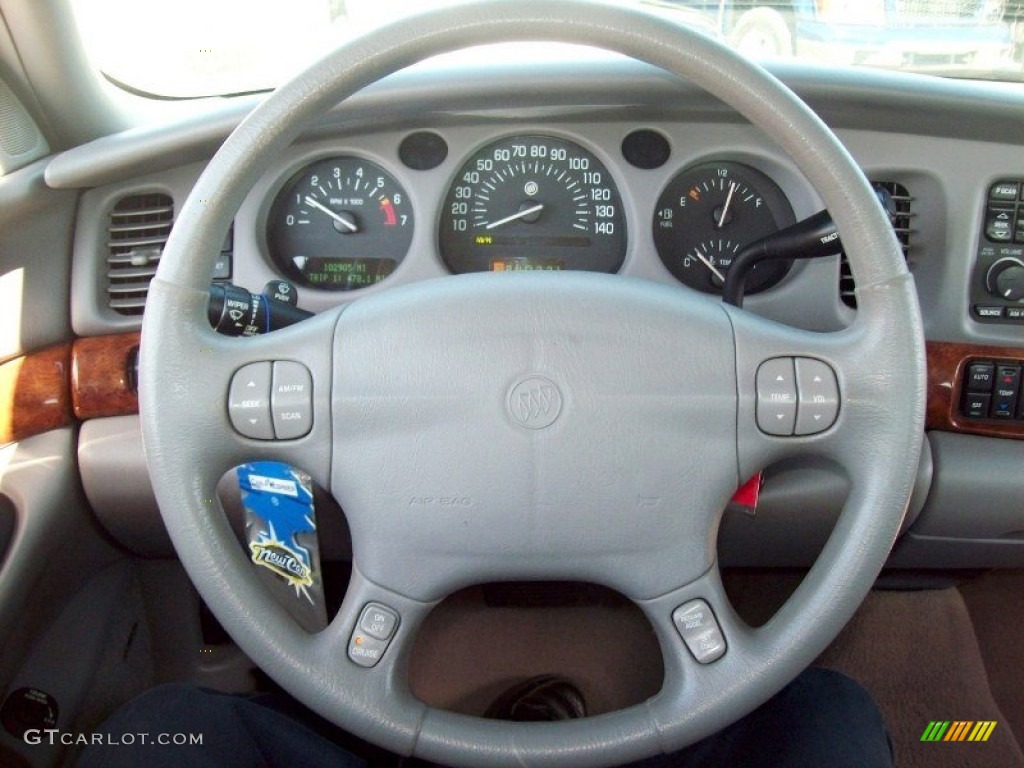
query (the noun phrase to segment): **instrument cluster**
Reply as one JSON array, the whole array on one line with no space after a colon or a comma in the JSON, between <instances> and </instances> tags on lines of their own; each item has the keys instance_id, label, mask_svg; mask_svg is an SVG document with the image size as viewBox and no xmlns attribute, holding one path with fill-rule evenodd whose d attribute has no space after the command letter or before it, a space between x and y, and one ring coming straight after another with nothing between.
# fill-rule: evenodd
<instances>
[{"instance_id":1,"label":"instrument cluster","mask_svg":"<svg viewBox=\"0 0 1024 768\"><path fill-rule=\"evenodd\" d=\"M735 255L746 245L795 222L793 209L779 185L763 171L732 159L703 158L675 169L663 186L646 221L629 223L616 175L596 153L575 138L553 132L529 132L495 136L471 150L451 174L435 221L418 220L411 196L394 173L372 158L348 153L316 157L277 183L266 219L266 248L275 272L301 286L322 291L352 291L370 287L388 279L410 255L415 227L432 226L437 255L449 273L577 270L616 273L623 267L632 238L649 238L666 270L683 284L705 293L720 293ZM636 169L647 170L664 167L673 155L669 140L657 130L641 129L628 133L618 149L623 160ZM421 131L406 135L397 151L399 161L411 171L429 171L441 165L449 155L446 140L435 132ZM775 260L755 267L747 281L747 294L765 290L784 280L792 262Z\"/></svg>"}]
</instances>

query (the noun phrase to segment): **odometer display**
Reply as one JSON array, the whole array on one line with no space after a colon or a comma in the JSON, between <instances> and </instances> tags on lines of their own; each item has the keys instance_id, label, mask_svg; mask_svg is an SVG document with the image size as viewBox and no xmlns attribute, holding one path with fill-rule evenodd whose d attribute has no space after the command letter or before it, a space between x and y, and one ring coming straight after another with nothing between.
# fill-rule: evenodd
<instances>
[{"instance_id":1,"label":"odometer display","mask_svg":"<svg viewBox=\"0 0 1024 768\"><path fill-rule=\"evenodd\" d=\"M268 222L268 244L273 261L286 276L304 285L324 290L343 291L372 286L390 275L406 255L412 239L413 215L406 194L394 177L373 162L350 156L340 156L319 161L303 169L287 182L272 205Z\"/></svg>"},{"instance_id":2,"label":"odometer display","mask_svg":"<svg viewBox=\"0 0 1024 768\"><path fill-rule=\"evenodd\" d=\"M442 257L451 272L573 270L616 272L622 266L626 249L626 224L618 191L606 167L591 153L572 141L546 136L533 135L512 137L493 142L474 153L458 171L442 207L439 242Z\"/></svg>"}]
</instances>

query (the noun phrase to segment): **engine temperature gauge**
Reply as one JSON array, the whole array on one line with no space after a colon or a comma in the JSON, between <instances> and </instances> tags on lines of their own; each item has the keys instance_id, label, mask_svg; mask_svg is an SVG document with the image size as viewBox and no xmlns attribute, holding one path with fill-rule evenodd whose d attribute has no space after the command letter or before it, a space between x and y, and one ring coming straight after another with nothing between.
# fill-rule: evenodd
<instances>
[{"instance_id":1,"label":"engine temperature gauge","mask_svg":"<svg viewBox=\"0 0 1024 768\"><path fill-rule=\"evenodd\" d=\"M273 261L286 276L304 285L325 290L343 291L373 285L390 275L407 254L413 233L413 214L405 193L393 176L373 162L350 156L323 159L301 170L285 184L271 208L267 230L268 244Z\"/></svg>"},{"instance_id":2,"label":"engine temperature gauge","mask_svg":"<svg viewBox=\"0 0 1024 768\"><path fill-rule=\"evenodd\" d=\"M763 173L744 165L730 162L712 162L691 167L674 176L659 197L653 225L654 241L661 260L673 275L689 286L708 293L720 293L727 273L736 254L746 245L795 221L792 209L779 187ZM747 278L746 293L753 293L775 285L785 276L791 265L791 261L772 261L756 265Z\"/></svg>"}]
</instances>

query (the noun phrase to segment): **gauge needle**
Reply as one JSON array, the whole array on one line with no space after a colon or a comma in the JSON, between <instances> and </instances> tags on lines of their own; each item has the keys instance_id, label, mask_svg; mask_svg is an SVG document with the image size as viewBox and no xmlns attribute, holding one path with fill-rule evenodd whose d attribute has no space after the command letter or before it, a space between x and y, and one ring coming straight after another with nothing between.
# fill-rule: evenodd
<instances>
[{"instance_id":1,"label":"gauge needle","mask_svg":"<svg viewBox=\"0 0 1024 768\"><path fill-rule=\"evenodd\" d=\"M725 222L736 187L736 182L730 182L729 191L723 208L717 223L717 228L720 229L724 226Z\"/></svg>"},{"instance_id":2,"label":"gauge needle","mask_svg":"<svg viewBox=\"0 0 1024 768\"><path fill-rule=\"evenodd\" d=\"M712 262L697 249L694 249L694 255L717 277L718 277L724 285L725 277L720 270L717 269Z\"/></svg>"},{"instance_id":3,"label":"gauge needle","mask_svg":"<svg viewBox=\"0 0 1024 768\"><path fill-rule=\"evenodd\" d=\"M511 215L486 225L485 229L490 230L502 225L540 212L544 207L543 202L517 212Z\"/></svg>"},{"instance_id":4,"label":"gauge needle","mask_svg":"<svg viewBox=\"0 0 1024 768\"><path fill-rule=\"evenodd\" d=\"M304 199L305 204L315 208L326 214L336 221L340 223L350 231L354 233L359 231L357 226L350 221L328 208L312 197L306 196Z\"/></svg>"}]
</instances>

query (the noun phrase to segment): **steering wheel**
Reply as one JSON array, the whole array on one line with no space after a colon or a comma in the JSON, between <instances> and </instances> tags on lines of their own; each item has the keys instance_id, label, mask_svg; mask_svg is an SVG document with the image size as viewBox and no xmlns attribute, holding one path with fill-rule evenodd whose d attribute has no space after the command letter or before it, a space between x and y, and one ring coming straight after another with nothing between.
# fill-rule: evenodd
<instances>
[{"instance_id":1,"label":"steering wheel","mask_svg":"<svg viewBox=\"0 0 1024 768\"><path fill-rule=\"evenodd\" d=\"M864 176L827 127L782 83L711 39L638 11L562 0L467 5L396 23L344 46L277 90L239 125L207 167L181 211L150 290L141 343L140 400L147 459L159 505L182 564L214 614L252 660L305 704L345 729L398 753L457 766L597 766L623 763L688 745L734 721L768 699L813 660L847 622L873 583L897 534L917 467L923 425L925 373L923 336L916 294L893 233ZM858 287L858 314L846 330L821 334L780 325L687 290L619 276L584 273L456 276L376 293L281 331L248 340L214 334L205 318L209 275L230 220L255 180L313 118L364 86L424 58L471 45L519 40L588 44L625 54L688 79L729 104L782 147L819 192L838 224ZM666 673L661 691L640 705L563 724L490 721L430 708L411 694L406 675L412 639L431 608L455 589L484 581L542 580L592 581L620 591L642 609L659 639ZM226 470L257 458L300 466L333 494L347 514L353 542L353 573L342 608L322 632L307 633L263 590L216 500L215 485ZM768 624L754 630L737 617L725 594L714 555L722 510L739 483L774 461L798 455L822 456L844 470L852 487L835 531L802 584ZM249 363L296 362L311 374L311 431L297 440L253 440L237 433L226 404L233 375ZM355 663L350 653L360 614L369 603L390 608L398 622L386 647ZM641 233L632 248L654 247Z\"/></svg>"}]
</instances>

